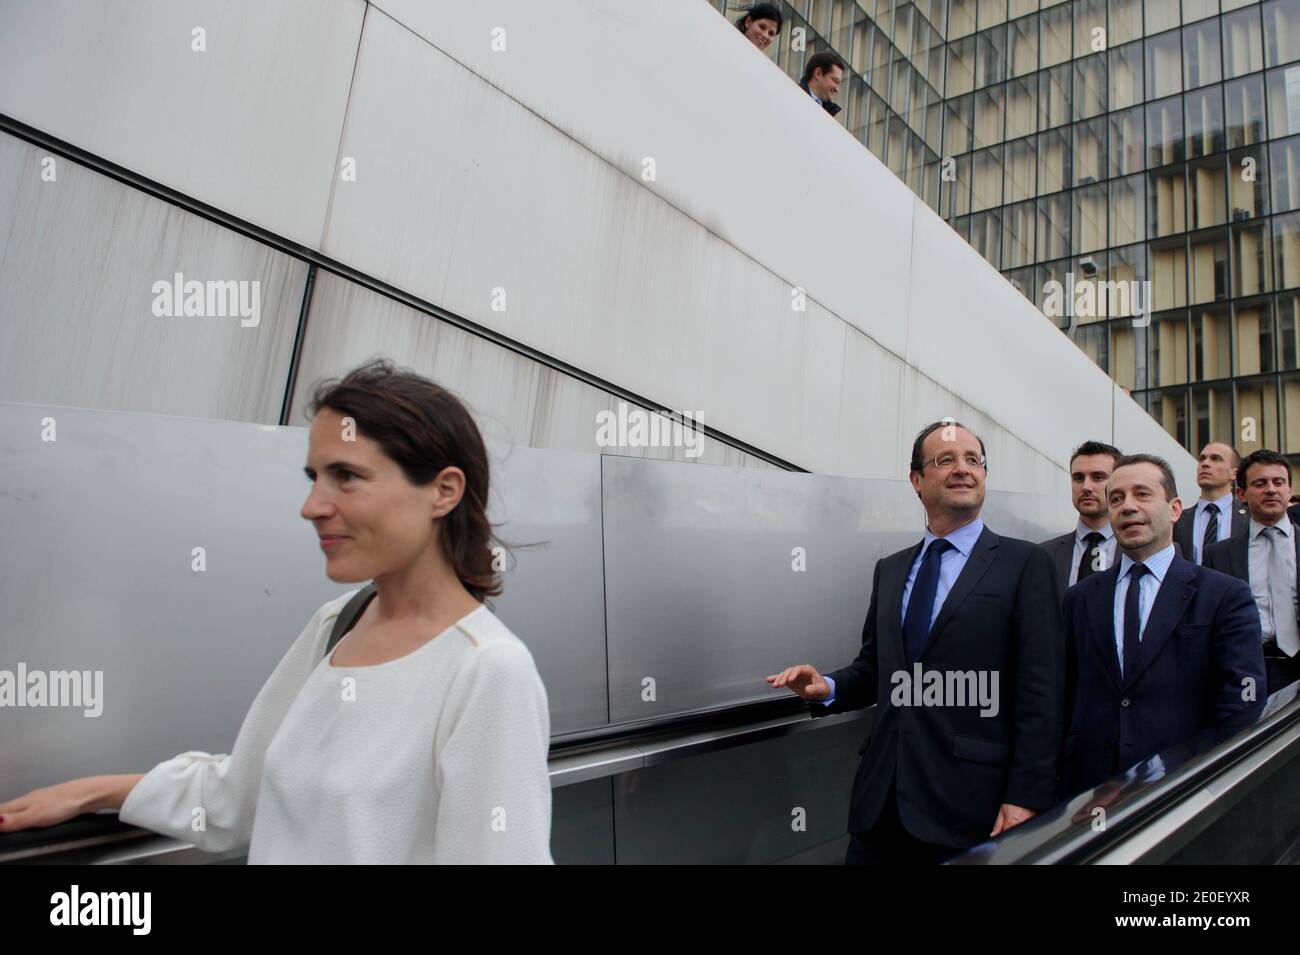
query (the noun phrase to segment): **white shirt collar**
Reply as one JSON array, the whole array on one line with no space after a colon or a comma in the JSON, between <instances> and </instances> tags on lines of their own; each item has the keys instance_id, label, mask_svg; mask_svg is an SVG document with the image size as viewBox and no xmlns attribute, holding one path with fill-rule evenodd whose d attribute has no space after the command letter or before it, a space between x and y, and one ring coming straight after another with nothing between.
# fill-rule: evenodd
<instances>
[{"instance_id":1,"label":"white shirt collar","mask_svg":"<svg viewBox=\"0 0 1300 955\"><path fill-rule=\"evenodd\" d=\"M1199 510L1212 503L1217 505L1220 517L1227 517L1233 514L1235 510L1235 503L1233 494L1231 490L1226 494L1211 501L1202 498L1198 499L1197 506Z\"/></svg>"},{"instance_id":2,"label":"white shirt collar","mask_svg":"<svg viewBox=\"0 0 1300 955\"><path fill-rule=\"evenodd\" d=\"M1076 526L1076 540L1082 543L1087 535L1095 531L1086 525L1080 518ZM1104 526L1094 532L1102 534L1104 541L1108 542L1112 540L1114 535L1113 530L1108 522Z\"/></svg>"},{"instance_id":3,"label":"white shirt collar","mask_svg":"<svg viewBox=\"0 0 1300 955\"><path fill-rule=\"evenodd\" d=\"M1276 524L1271 526L1278 527L1282 532L1284 536L1288 538L1292 537L1293 524L1288 515L1284 514L1282 519ZM1251 517L1249 523L1249 532L1250 540L1255 540L1269 525L1261 524Z\"/></svg>"},{"instance_id":4,"label":"white shirt collar","mask_svg":"<svg viewBox=\"0 0 1300 955\"><path fill-rule=\"evenodd\" d=\"M1174 555L1174 546L1171 542L1167 547L1148 557L1142 562L1149 572L1159 583L1163 583L1163 578L1172 562ZM1121 552L1117 581L1122 580L1129 569L1135 562L1128 555Z\"/></svg>"}]
</instances>

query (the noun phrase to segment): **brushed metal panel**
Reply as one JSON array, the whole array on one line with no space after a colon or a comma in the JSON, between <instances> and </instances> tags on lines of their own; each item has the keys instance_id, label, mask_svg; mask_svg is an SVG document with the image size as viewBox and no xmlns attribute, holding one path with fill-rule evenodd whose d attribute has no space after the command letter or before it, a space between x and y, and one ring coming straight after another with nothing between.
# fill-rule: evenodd
<instances>
[{"instance_id":1,"label":"brushed metal panel","mask_svg":"<svg viewBox=\"0 0 1300 955\"><path fill-rule=\"evenodd\" d=\"M0 647L0 669L103 671L103 714L88 718L80 707L0 708L0 799L75 776L143 770L185 749L227 752L252 699L317 607L348 589L327 580L312 529L298 514L308 488L301 472L306 450L306 430L0 402ZM599 462L596 455L492 447L498 475L489 515L510 542L550 541L547 547L518 551L496 610L533 651L550 696L554 733L601 726L607 720L599 518ZM41 441L44 418L54 418L56 441ZM192 570L194 547L205 548L206 570Z\"/></svg>"},{"instance_id":2,"label":"brushed metal panel","mask_svg":"<svg viewBox=\"0 0 1300 955\"><path fill-rule=\"evenodd\" d=\"M284 396L307 269L306 264L71 162L58 160L55 182L42 181L42 151L20 140L0 133L0 209L0 383L0 399L102 409L277 423ZM186 281L247 282L248 305L257 304L256 320L235 315L158 317L154 313L154 282L174 283L176 272Z\"/></svg>"},{"instance_id":3,"label":"brushed metal panel","mask_svg":"<svg viewBox=\"0 0 1300 955\"><path fill-rule=\"evenodd\" d=\"M606 456L603 460L604 531L611 722L619 724L775 697L763 677L800 661L828 670L848 663L858 651L876 560L919 541L924 529L923 513L910 483L716 467L689 467L672 462L640 461ZM1037 540L1049 536L1060 502L1044 497L993 492L988 495L983 518L995 532ZM794 571L795 547L805 548L806 571ZM645 690L647 678L654 679L654 700Z\"/></svg>"},{"instance_id":4,"label":"brushed metal panel","mask_svg":"<svg viewBox=\"0 0 1300 955\"><path fill-rule=\"evenodd\" d=\"M317 381L338 376L374 355L385 355L456 392L470 406L487 441L507 445L551 448L599 453L597 415L603 411L617 411L620 400L608 392L338 276L318 271L292 404L291 423L306 423L304 408ZM769 463L718 440L706 439L697 462L772 469ZM685 451L680 447L618 449L623 455L683 460Z\"/></svg>"},{"instance_id":5,"label":"brushed metal panel","mask_svg":"<svg viewBox=\"0 0 1300 955\"><path fill-rule=\"evenodd\" d=\"M100 670L103 674L103 712L96 718L72 708L0 708L0 775L7 798L41 785L84 775L146 771L161 759L192 749L228 753L251 700L319 605L349 589L327 580L311 526L297 515L308 489L302 473L307 434L301 429L102 412L0 402L0 611L0 668L13 671L21 661L30 670ZM192 570L192 548L206 549L206 571ZM42 418L54 418L56 441L42 442Z\"/></svg>"},{"instance_id":6,"label":"brushed metal panel","mask_svg":"<svg viewBox=\"0 0 1300 955\"><path fill-rule=\"evenodd\" d=\"M0 112L304 245L317 249L321 240L365 6L362 0L279 0L273 3L228 3L223 0L134 0L128 3L87 3L80 0L7 0L0 37ZM206 50L195 51L192 30L205 29Z\"/></svg>"},{"instance_id":7,"label":"brushed metal panel","mask_svg":"<svg viewBox=\"0 0 1300 955\"><path fill-rule=\"evenodd\" d=\"M608 724L601 526L600 460L598 455L545 449L490 447L493 470L489 516L506 545L533 544L537 546L511 548L503 579L504 591L494 602L494 611L531 650L548 693L553 736Z\"/></svg>"}]
</instances>

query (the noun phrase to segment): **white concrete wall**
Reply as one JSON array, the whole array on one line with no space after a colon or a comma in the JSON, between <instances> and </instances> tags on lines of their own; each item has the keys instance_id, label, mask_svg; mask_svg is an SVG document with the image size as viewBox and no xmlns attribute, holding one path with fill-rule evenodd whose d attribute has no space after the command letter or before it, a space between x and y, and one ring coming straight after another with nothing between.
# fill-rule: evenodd
<instances>
[{"instance_id":1,"label":"white concrete wall","mask_svg":"<svg viewBox=\"0 0 1300 955\"><path fill-rule=\"evenodd\" d=\"M459 0L296 1L230 6L205 0L139 3L91 16L70 0L14 0L0 42L0 111L398 286L406 291L670 408L698 411L718 430L814 471L872 477L902 477L912 436L926 422L950 414L984 433L994 489L1061 493L1063 528L1070 517L1065 467L1070 447L1089 437L1169 457L1185 494L1195 495L1193 460L1175 442L875 158L812 104L703 0L584 0L463 2ZM328 341L346 322L309 323L305 348L323 374L368 344L412 365L433 367L420 336L377 322L362 341ZM190 50L190 29L208 23L208 52ZM357 163L354 183L336 175L344 157ZM791 310L793 287L806 289L807 311ZM491 308L496 288L506 290L506 311ZM645 158L655 160L655 181L641 178ZM505 51L493 51L494 28L504 29ZM511 392L506 380L475 385Z\"/></svg>"}]
</instances>

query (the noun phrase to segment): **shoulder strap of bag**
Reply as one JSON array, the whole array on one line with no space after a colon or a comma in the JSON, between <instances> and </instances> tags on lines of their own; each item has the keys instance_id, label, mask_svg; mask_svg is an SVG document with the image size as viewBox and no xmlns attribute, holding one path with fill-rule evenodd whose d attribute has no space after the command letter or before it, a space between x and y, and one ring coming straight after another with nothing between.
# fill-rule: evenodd
<instances>
[{"instance_id":1,"label":"shoulder strap of bag","mask_svg":"<svg viewBox=\"0 0 1300 955\"><path fill-rule=\"evenodd\" d=\"M376 592L372 582L359 590L345 605L340 612L332 629L325 651L324 656L328 658L333 649L346 633L350 631L357 621Z\"/></svg>"}]
</instances>

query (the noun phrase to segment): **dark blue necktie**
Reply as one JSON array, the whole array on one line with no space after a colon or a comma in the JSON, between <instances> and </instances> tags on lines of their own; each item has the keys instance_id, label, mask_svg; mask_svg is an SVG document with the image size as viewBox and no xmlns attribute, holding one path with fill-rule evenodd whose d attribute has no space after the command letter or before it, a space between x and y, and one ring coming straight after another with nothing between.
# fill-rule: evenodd
<instances>
[{"instance_id":1,"label":"dark blue necktie","mask_svg":"<svg viewBox=\"0 0 1300 955\"><path fill-rule=\"evenodd\" d=\"M1218 541L1218 532L1220 511L1217 504L1211 503L1206 506L1207 519L1200 550L1200 562L1203 566L1205 562L1206 551L1210 545Z\"/></svg>"},{"instance_id":2,"label":"dark blue necktie","mask_svg":"<svg viewBox=\"0 0 1300 955\"><path fill-rule=\"evenodd\" d=\"M938 582L942 554L954 546L944 539L937 539L931 543L923 557L909 596L903 624L904 649L909 665L915 661L924 647L931 623Z\"/></svg>"},{"instance_id":3,"label":"dark blue necktie","mask_svg":"<svg viewBox=\"0 0 1300 955\"><path fill-rule=\"evenodd\" d=\"M1126 676L1136 663L1140 647L1139 637L1141 621L1138 602L1141 579L1149 570L1141 563L1134 563L1129 570L1129 583L1125 601L1123 644L1123 669Z\"/></svg>"}]
</instances>

